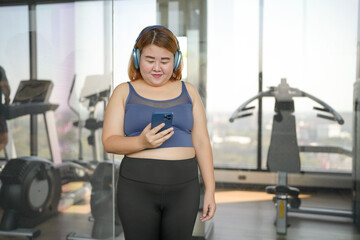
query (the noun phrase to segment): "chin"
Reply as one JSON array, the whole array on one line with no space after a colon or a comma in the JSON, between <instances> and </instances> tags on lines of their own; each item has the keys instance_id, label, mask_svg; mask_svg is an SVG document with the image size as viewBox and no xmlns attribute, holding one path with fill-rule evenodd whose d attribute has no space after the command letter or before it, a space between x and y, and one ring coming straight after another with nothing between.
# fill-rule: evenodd
<instances>
[{"instance_id":1,"label":"chin","mask_svg":"<svg viewBox=\"0 0 360 240\"><path fill-rule=\"evenodd\" d=\"M157 78L153 78L148 81L148 82L152 83L154 85L161 85L167 82L168 80L169 82L169 79Z\"/></svg>"}]
</instances>

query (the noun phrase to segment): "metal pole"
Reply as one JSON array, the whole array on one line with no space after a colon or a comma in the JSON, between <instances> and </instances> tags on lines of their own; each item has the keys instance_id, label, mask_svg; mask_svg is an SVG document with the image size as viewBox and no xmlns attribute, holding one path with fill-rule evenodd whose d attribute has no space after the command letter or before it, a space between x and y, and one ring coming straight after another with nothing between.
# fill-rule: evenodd
<instances>
[{"instance_id":1,"label":"metal pole","mask_svg":"<svg viewBox=\"0 0 360 240\"><path fill-rule=\"evenodd\" d=\"M37 78L37 49L36 44L37 46L36 31L36 3L32 2L30 2L28 7L29 13L29 45L30 67L30 80L36 80ZM31 156L37 156L38 154L38 130L37 115L30 114L30 152Z\"/></svg>"},{"instance_id":2,"label":"metal pole","mask_svg":"<svg viewBox=\"0 0 360 240\"><path fill-rule=\"evenodd\" d=\"M259 0L259 65L258 86L258 93L262 92L263 88L263 78L262 80L263 74L262 64L263 50L263 14L264 2L263 0ZM262 97L258 97L258 133L257 138L258 138L257 159L257 169L261 171L262 153Z\"/></svg>"},{"instance_id":3,"label":"metal pole","mask_svg":"<svg viewBox=\"0 0 360 240\"><path fill-rule=\"evenodd\" d=\"M357 31L358 29L357 36L357 48L356 71L356 77L354 85L353 108L353 150L352 148L353 156L353 167L352 171L353 185L353 214L355 226L360 230L360 159L359 155L360 151L360 136L359 132L360 114L360 109L359 105L360 99L360 43L360 1L358 1L358 19Z\"/></svg>"},{"instance_id":4,"label":"metal pole","mask_svg":"<svg viewBox=\"0 0 360 240\"><path fill-rule=\"evenodd\" d=\"M358 26L357 31L358 29L357 36L357 62L356 75L356 79L357 81L360 77L360 1L358 1Z\"/></svg>"}]
</instances>

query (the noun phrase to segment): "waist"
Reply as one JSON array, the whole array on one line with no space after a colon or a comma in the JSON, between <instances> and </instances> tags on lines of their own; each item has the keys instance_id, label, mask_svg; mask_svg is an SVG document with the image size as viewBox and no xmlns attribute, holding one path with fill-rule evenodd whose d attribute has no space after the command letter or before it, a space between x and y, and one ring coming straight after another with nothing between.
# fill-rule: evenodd
<instances>
[{"instance_id":1,"label":"waist","mask_svg":"<svg viewBox=\"0 0 360 240\"><path fill-rule=\"evenodd\" d=\"M179 147L188 148L192 148L193 146L192 140L192 136L190 132L186 132L178 129L175 127L174 128L174 134L160 146L156 148L174 148ZM139 136L141 133L141 131L139 131L125 136L131 137L135 136Z\"/></svg>"},{"instance_id":2,"label":"waist","mask_svg":"<svg viewBox=\"0 0 360 240\"><path fill-rule=\"evenodd\" d=\"M173 161L174 160L164 160L145 158L136 158L125 156L121 163L120 172L120 176L128 179L137 181L142 182L156 184L178 184L187 182L198 178L198 171L196 158L185 159Z\"/></svg>"},{"instance_id":3,"label":"waist","mask_svg":"<svg viewBox=\"0 0 360 240\"><path fill-rule=\"evenodd\" d=\"M194 158L195 156L195 149L192 147L170 147L168 148L161 148L149 149L127 155L128 157L139 158L146 158L164 160L168 160L173 161L185 159Z\"/></svg>"}]
</instances>

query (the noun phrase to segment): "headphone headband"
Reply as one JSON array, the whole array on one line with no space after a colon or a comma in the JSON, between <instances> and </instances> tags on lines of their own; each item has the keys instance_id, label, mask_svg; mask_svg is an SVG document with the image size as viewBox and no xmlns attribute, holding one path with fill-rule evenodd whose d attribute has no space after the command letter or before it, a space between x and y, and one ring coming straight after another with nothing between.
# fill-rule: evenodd
<instances>
[{"instance_id":1,"label":"headphone headband","mask_svg":"<svg viewBox=\"0 0 360 240\"><path fill-rule=\"evenodd\" d=\"M138 36L135 42L135 47L136 45L136 44L141 38L145 33L153 29L160 28L164 29L170 32L175 38L177 42L178 50L180 50L180 46L178 40L174 34L173 34L171 30L161 25L153 25L151 26L150 26L144 29L142 33Z\"/></svg>"}]
</instances>

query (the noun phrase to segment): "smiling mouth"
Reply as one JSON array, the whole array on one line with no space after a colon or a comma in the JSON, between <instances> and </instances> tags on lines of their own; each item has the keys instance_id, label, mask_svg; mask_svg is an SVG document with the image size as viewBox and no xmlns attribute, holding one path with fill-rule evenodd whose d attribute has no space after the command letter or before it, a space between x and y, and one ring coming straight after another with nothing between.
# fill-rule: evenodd
<instances>
[{"instance_id":1,"label":"smiling mouth","mask_svg":"<svg viewBox=\"0 0 360 240\"><path fill-rule=\"evenodd\" d=\"M152 74L152 76L156 78L159 78L163 75L161 74Z\"/></svg>"}]
</instances>

